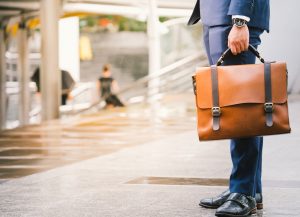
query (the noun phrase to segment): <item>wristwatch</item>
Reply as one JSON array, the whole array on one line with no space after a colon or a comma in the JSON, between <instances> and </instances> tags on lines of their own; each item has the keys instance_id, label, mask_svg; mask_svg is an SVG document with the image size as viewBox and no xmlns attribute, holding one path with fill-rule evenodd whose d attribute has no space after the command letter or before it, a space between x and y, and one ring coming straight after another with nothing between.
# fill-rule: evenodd
<instances>
[{"instance_id":1,"label":"wristwatch","mask_svg":"<svg viewBox=\"0 0 300 217\"><path fill-rule=\"evenodd\" d=\"M232 24L237 27L239 27L239 28L247 25L247 21L243 19L239 18L233 18L232 20Z\"/></svg>"}]
</instances>

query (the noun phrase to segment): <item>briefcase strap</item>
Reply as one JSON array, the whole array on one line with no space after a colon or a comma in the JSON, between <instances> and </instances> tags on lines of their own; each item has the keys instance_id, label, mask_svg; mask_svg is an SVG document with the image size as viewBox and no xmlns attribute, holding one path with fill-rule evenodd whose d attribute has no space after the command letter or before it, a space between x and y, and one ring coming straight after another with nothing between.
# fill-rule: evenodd
<instances>
[{"instance_id":1,"label":"briefcase strap","mask_svg":"<svg viewBox=\"0 0 300 217\"><path fill-rule=\"evenodd\" d=\"M219 104L219 98L218 79L218 74L217 67L216 65L212 65L211 67L211 71L212 89L212 99L213 105L212 109L213 125L213 130L216 131L220 129L220 122L221 110Z\"/></svg>"},{"instance_id":2,"label":"briefcase strap","mask_svg":"<svg viewBox=\"0 0 300 217\"><path fill-rule=\"evenodd\" d=\"M264 65L264 71L265 89L265 101L264 108L266 116L266 126L271 127L273 126L273 114L274 108L272 100L272 91L271 72L271 63L269 62L265 62Z\"/></svg>"}]
</instances>

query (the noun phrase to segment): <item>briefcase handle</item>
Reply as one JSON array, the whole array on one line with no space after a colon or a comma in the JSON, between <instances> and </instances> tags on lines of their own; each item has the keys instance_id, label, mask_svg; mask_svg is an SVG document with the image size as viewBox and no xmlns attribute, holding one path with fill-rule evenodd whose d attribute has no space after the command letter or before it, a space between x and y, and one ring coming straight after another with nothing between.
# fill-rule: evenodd
<instances>
[{"instance_id":1,"label":"briefcase handle","mask_svg":"<svg viewBox=\"0 0 300 217\"><path fill-rule=\"evenodd\" d=\"M249 50L263 63L265 62L264 58L261 57L259 52L257 50L253 45L249 44L248 50ZM230 48L229 48L225 51L224 51L220 58L218 60L216 64L218 66L220 66L231 52Z\"/></svg>"}]
</instances>

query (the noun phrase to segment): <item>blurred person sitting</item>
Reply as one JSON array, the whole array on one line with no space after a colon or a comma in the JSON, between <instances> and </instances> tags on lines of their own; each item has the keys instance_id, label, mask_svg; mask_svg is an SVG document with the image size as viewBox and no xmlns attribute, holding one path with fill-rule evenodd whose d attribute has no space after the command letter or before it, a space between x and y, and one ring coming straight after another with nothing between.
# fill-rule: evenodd
<instances>
[{"instance_id":1,"label":"blurred person sitting","mask_svg":"<svg viewBox=\"0 0 300 217\"><path fill-rule=\"evenodd\" d=\"M101 98L105 100L106 104L106 108L113 107L123 107L124 105L120 100L116 94L119 90L118 84L116 80L112 77L111 68L112 67L108 64L105 64L103 67L101 76L100 77L98 80L98 89L101 94Z\"/></svg>"},{"instance_id":2,"label":"blurred person sitting","mask_svg":"<svg viewBox=\"0 0 300 217\"><path fill-rule=\"evenodd\" d=\"M61 105L66 105L68 97L69 98L71 98L71 96L70 94L72 90L75 85L75 82L73 78L69 72L65 70L60 70L61 74L61 96ZM32 76L31 77L31 81L35 82L37 87L37 92L40 93L41 91L40 72L40 67L37 67Z\"/></svg>"}]
</instances>

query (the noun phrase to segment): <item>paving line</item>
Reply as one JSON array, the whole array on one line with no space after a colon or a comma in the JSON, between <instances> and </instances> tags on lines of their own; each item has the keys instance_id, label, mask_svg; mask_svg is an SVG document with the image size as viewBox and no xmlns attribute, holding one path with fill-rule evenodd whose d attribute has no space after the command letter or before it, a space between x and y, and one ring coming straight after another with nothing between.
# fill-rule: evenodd
<instances>
[{"instance_id":1,"label":"paving line","mask_svg":"<svg viewBox=\"0 0 300 217\"><path fill-rule=\"evenodd\" d=\"M24 156L0 156L0 160L26 160L43 159L58 159L62 157L61 155L57 156L59 155L54 156L52 155L28 155Z\"/></svg>"},{"instance_id":2,"label":"paving line","mask_svg":"<svg viewBox=\"0 0 300 217\"><path fill-rule=\"evenodd\" d=\"M0 169L44 169L48 168L49 169L55 167L57 166L51 165L53 166L45 165L19 165L1 166L0 164Z\"/></svg>"}]
</instances>

